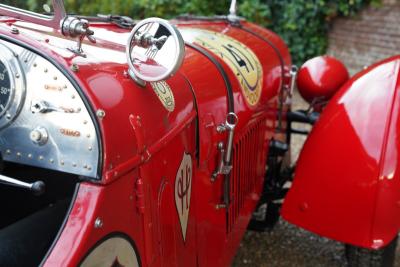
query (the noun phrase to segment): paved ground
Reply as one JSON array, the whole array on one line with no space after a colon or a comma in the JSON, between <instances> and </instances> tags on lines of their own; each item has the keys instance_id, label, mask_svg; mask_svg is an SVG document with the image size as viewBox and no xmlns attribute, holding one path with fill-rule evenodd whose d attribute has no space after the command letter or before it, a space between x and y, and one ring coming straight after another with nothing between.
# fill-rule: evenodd
<instances>
[{"instance_id":1,"label":"paved ground","mask_svg":"<svg viewBox=\"0 0 400 267\"><path fill-rule=\"evenodd\" d=\"M344 255L344 246L337 242L323 238L298 228L282 220L281 219L272 232L260 233L247 231L235 259L233 263L233 267L251 266L254 267L342 267L346 266ZM305 138L301 137L294 137L292 145L292 160L296 160ZM303 108L307 106L300 98L297 93L294 100L294 109ZM400 267L400 244L398 244L397 250L396 267Z\"/></svg>"}]
</instances>

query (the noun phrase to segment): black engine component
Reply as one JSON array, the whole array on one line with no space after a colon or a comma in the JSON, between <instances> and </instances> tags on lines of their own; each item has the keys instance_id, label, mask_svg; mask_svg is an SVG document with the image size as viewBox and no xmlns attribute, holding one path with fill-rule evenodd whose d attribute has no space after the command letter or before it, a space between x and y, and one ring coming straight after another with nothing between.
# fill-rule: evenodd
<instances>
[{"instance_id":1,"label":"black engine component","mask_svg":"<svg viewBox=\"0 0 400 267\"><path fill-rule=\"evenodd\" d=\"M289 167L290 162L287 158L290 152L288 144L275 140L271 140L267 165L268 167L265 179L263 192L257 208L253 215L248 227L250 230L259 231L265 231L270 229L277 223L282 202L288 190L285 186L286 183L292 179L293 169Z\"/></svg>"}]
</instances>

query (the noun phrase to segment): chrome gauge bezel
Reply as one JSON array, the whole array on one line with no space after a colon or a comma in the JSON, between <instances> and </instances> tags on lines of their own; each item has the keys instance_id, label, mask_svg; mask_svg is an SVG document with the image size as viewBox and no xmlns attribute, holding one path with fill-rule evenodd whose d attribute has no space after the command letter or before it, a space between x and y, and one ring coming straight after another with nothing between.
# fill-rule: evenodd
<instances>
[{"instance_id":1,"label":"chrome gauge bezel","mask_svg":"<svg viewBox=\"0 0 400 267\"><path fill-rule=\"evenodd\" d=\"M9 48L5 45L0 43L0 60L5 66L8 72L10 81L10 88L11 92L10 98L5 108L0 114L0 130L6 127L12 123L18 115L22 109L26 94L26 78L17 54L16 54Z\"/></svg>"}]
</instances>

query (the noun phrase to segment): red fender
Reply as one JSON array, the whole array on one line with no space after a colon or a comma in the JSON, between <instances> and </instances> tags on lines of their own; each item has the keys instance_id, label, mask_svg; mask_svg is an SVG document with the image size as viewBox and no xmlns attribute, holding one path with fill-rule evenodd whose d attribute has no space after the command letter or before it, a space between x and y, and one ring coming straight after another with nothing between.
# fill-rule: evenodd
<instances>
[{"instance_id":1,"label":"red fender","mask_svg":"<svg viewBox=\"0 0 400 267\"><path fill-rule=\"evenodd\" d=\"M286 198L282 211L283 217L290 222L321 235L347 243L368 248L377 249L386 245L396 236L400 227L400 169L398 152L400 147L400 81L399 76L400 56L396 56L379 63L358 74L345 84L329 103L311 133L301 153L296 169L294 182Z\"/></svg>"}]
</instances>

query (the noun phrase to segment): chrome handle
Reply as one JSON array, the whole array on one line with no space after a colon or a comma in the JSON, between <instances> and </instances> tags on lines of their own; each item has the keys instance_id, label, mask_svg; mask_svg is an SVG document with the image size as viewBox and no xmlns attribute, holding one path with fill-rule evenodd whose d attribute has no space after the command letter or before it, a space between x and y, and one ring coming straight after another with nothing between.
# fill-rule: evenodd
<instances>
[{"instance_id":1,"label":"chrome handle","mask_svg":"<svg viewBox=\"0 0 400 267\"><path fill-rule=\"evenodd\" d=\"M235 113L231 112L227 116L225 123L218 126L217 128L217 132L222 133L227 131L228 135L226 144L225 148L223 142L218 143L218 149L220 152L220 159L217 168L212 175L211 180L215 181L218 175L221 174L227 175L231 172L232 168L231 162L233 147L234 131L236 126L238 122L238 118Z\"/></svg>"}]
</instances>

